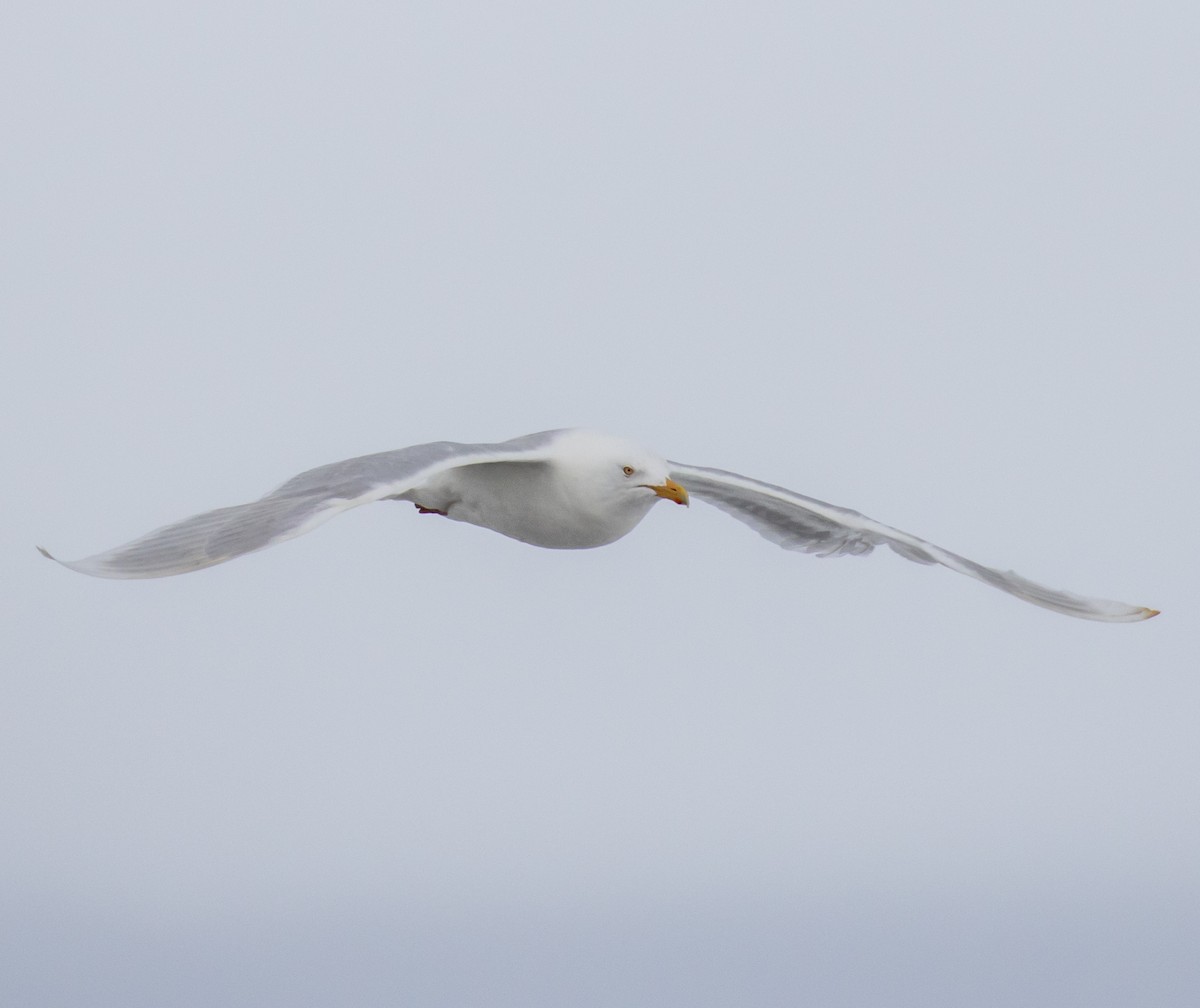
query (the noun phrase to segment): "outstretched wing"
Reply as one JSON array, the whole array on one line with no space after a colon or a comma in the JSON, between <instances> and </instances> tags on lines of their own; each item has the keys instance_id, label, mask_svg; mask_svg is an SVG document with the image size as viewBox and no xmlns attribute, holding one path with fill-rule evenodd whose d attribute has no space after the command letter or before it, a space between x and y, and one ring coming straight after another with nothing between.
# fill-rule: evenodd
<instances>
[{"instance_id":1,"label":"outstretched wing","mask_svg":"<svg viewBox=\"0 0 1200 1008\"><path fill-rule=\"evenodd\" d=\"M464 466L500 462L536 462L544 459L557 431L550 431L496 444L465 444L437 442L336 462L300 474L257 501L202 513L163 527L109 551L73 562L57 561L66 567L91 576L122 579L163 577L202 569L304 534L346 509L409 492L440 472ZM41 547L43 555L58 560Z\"/></svg>"},{"instance_id":2,"label":"outstretched wing","mask_svg":"<svg viewBox=\"0 0 1200 1008\"><path fill-rule=\"evenodd\" d=\"M887 526L855 511L804 496L784 488L725 471L670 462L672 478L680 482L691 495L722 510L746 524L777 545L823 556L860 555L868 553L877 545L886 545L907 559L926 564L938 564L981 581L1031 603L1071 616L1110 622L1140 621L1158 614L1156 610L1053 590L1015 574L986 567L900 530Z\"/></svg>"}]
</instances>

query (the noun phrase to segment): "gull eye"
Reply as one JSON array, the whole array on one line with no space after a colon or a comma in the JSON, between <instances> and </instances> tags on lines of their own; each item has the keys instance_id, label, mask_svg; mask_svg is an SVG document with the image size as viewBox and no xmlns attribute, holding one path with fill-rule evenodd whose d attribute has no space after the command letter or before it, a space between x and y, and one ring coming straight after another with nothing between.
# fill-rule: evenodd
<instances>
[{"instance_id":1,"label":"gull eye","mask_svg":"<svg viewBox=\"0 0 1200 1008\"><path fill-rule=\"evenodd\" d=\"M634 466L626 465L622 467L623 474L627 477L629 477L633 475L635 471Z\"/></svg>"}]
</instances>

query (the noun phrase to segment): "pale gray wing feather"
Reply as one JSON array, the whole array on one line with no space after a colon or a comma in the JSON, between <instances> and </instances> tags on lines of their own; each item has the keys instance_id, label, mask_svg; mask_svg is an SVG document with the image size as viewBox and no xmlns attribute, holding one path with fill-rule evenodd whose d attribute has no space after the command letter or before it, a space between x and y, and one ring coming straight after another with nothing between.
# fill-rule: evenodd
<instances>
[{"instance_id":1,"label":"pale gray wing feather","mask_svg":"<svg viewBox=\"0 0 1200 1008\"><path fill-rule=\"evenodd\" d=\"M825 556L864 555L878 545L886 545L905 558L924 564L938 564L979 580L1026 601L1066 615L1102 621L1119 622L1143 620L1157 614L1156 610L1054 590L1009 572L989 568L902 531L883 524L850 509L832 505L777 486L725 471L670 462L671 477L684 485L689 494L728 513L779 546Z\"/></svg>"},{"instance_id":2,"label":"pale gray wing feather","mask_svg":"<svg viewBox=\"0 0 1200 1008\"><path fill-rule=\"evenodd\" d=\"M496 444L466 444L438 442L370 455L325 465L298 475L257 501L202 513L155 530L120 547L77 561L57 561L72 570L98 577L128 579L161 577L199 570L307 533L343 510L411 491L439 472L463 466L500 462L535 462L544 458L556 432L550 431ZM45 556L57 560L42 548Z\"/></svg>"}]
</instances>

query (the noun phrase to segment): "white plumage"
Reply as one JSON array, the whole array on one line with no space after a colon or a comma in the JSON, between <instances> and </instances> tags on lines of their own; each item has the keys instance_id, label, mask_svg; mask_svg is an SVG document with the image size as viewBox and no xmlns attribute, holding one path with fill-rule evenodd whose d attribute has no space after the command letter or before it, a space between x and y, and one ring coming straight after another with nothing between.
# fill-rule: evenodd
<instances>
[{"instance_id":1,"label":"white plumage","mask_svg":"<svg viewBox=\"0 0 1200 1008\"><path fill-rule=\"evenodd\" d=\"M632 531L659 498L686 505L690 495L720 508L780 546L825 556L862 555L881 544L916 562L941 565L984 582L1031 603L1071 616L1111 622L1140 621L1158 614L1156 610L1052 590L1014 574L989 568L851 510L730 472L670 462L629 442L594 432L572 429L538 433L496 444L432 443L338 462L302 473L255 502L203 513L159 529L115 549L63 565L80 573L109 578L154 578L202 569L301 535L344 510L378 500L407 500L422 510L488 528L533 545L567 550L608 545Z\"/></svg>"}]
</instances>

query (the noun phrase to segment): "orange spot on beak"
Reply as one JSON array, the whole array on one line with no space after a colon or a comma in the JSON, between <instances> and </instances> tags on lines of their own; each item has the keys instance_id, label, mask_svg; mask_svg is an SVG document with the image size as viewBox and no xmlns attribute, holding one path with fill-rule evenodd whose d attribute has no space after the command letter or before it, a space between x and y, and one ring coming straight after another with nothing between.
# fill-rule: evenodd
<instances>
[{"instance_id":1,"label":"orange spot on beak","mask_svg":"<svg viewBox=\"0 0 1200 1008\"><path fill-rule=\"evenodd\" d=\"M689 496L686 489L671 479L667 479L662 485L644 485L653 491L658 496L684 506L689 505Z\"/></svg>"}]
</instances>

